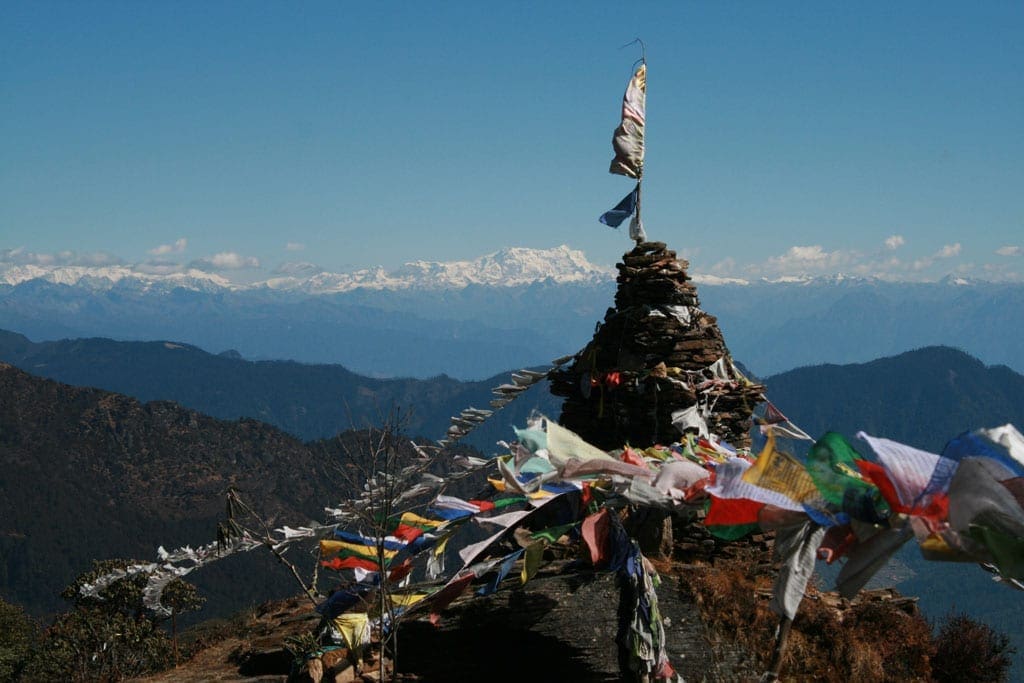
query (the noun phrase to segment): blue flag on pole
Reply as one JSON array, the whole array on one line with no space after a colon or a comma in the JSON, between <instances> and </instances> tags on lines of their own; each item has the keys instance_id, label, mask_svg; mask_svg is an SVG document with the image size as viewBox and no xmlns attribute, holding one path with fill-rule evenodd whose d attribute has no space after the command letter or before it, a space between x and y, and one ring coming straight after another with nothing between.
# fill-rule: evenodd
<instances>
[{"instance_id":1,"label":"blue flag on pole","mask_svg":"<svg viewBox=\"0 0 1024 683\"><path fill-rule=\"evenodd\" d=\"M601 215L599 219L600 222L611 227L616 228L627 218L631 216L636 210L637 196L637 189L635 189L625 197L612 209Z\"/></svg>"}]
</instances>

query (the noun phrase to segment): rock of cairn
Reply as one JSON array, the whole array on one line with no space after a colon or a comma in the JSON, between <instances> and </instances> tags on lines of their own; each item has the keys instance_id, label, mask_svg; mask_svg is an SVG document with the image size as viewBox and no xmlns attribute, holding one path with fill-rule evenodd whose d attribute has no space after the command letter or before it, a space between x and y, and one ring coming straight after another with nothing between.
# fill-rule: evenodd
<instances>
[{"instance_id":1,"label":"rock of cairn","mask_svg":"<svg viewBox=\"0 0 1024 683\"><path fill-rule=\"evenodd\" d=\"M715 318L700 309L696 288L686 272L689 264L660 242L644 242L622 257L614 308L609 309L590 343L574 357L573 362L552 373L552 393L565 398L559 422L606 451L628 445L643 448L656 443L667 444L680 440L682 434L673 423L673 413L700 404L709 430L735 447L749 447L752 413L756 404L763 399L764 386L750 382L736 371Z\"/></svg>"}]
</instances>

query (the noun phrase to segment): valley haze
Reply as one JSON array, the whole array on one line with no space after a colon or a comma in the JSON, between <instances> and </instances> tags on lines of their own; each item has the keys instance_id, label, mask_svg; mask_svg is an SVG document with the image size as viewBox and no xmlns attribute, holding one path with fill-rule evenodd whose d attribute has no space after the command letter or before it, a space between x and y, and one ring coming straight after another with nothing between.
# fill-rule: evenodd
<instances>
[{"instance_id":1,"label":"valley haze","mask_svg":"<svg viewBox=\"0 0 1024 683\"><path fill-rule=\"evenodd\" d=\"M613 297L615 269L591 263L582 252L564 245L550 249L509 248L468 261L438 262L416 261L391 271L379 268L334 274L307 263L292 263L267 278L245 282L197 268L160 272L143 265L84 265L24 263L0 259L0 328L22 333L34 341L103 336L121 340L169 340L188 343L215 352L232 350L249 359L287 359L310 363L336 363L370 377L428 377L443 374L462 379L482 379L515 367L544 365L554 358L573 353L587 343ZM911 282L842 275L745 279L696 274L702 307L717 317L734 357L761 376L811 364L861 362L936 343L958 347L985 362L1024 371L1024 350L1015 342L1024 332L1024 283L990 282L951 276L932 282Z\"/></svg>"}]
</instances>

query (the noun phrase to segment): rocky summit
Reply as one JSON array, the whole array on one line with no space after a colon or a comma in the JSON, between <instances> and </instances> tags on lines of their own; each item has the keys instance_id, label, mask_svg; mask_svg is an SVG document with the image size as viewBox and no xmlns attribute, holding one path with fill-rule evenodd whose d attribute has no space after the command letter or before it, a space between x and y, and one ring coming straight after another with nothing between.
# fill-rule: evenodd
<instances>
[{"instance_id":1,"label":"rocky summit","mask_svg":"<svg viewBox=\"0 0 1024 683\"><path fill-rule=\"evenodd\" d=\"M735 367L715 317L701 310L697 290L687 273L688 263L659 241L639 244L619 262L615 308L609 308L590 343L576 355L572 364L552 375L552 392L565 398L559 422L601 448L610 449L629 444L640 446L678 441L680 411L695 410L709 430L736 446L748 446L753 407L762 399L763 387L747 380Z\"/></svg>"}]
</instances>

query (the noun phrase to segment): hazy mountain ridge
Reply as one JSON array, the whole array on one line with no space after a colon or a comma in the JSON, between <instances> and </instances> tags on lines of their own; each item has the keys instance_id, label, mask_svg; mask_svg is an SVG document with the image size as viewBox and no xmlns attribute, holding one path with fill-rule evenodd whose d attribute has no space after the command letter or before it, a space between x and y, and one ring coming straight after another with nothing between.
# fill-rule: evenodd
<instances>
[{"instance_id":1,"label":"hazy mountain ridge","mask_svg":"<svg viewBox=\"0 0 1024 683\"><path fill-rule=\"evenodd\" d=\"M94 389L77 388L32 376L6 364L0 364L0 543L0 590L5 598L25 605L36 614L60 607L59 591L76 575L88 569L91 558L123 557L154 558L157 545L202 544L214 538L215 523L223 516L223 495L229 485L236 487L270 518L300 522L318 514L318 506L329 500L330 482L321 453L279 430L253 420L225 423L168 402L140 403L133 398ZM273 585L294 590L279 581L281 574L262 558L252 558L258 568L244 590L226 591L225 573L244 565L228 563L197 579L204 585L217 585L215 604L240 606L239 596L252 588L272 590Z\"/></svg>"},{"instance_id":2,"label":"hazy mountain ridge","mask_svg":"<svg viewBox=\"0 0 1024 683\"><path fill-rule=\"evenodd\" d=\"M1024 376L1004 366L988 366L960 350L947 347L927 347L861 364L838 365L830 364L800 368L766 378L769 399L811 435L820 435L829 429L852 436L859 431L903 442L938 453L951 437L968 430L1012 423L1024 429Z\"/></svg>"},{"instance_id":3,"label":"hazy mountain ridge","mask_svg":"<svg viewBox=\"0 0 1024 683\"><path fill-rule=\"evenodd\" d=\"M21 335L0 330L0 359L33 374L73 385L94 387L131 396L141 401L170 400L216 418L232 420L244 417L261 420L303 439L327 438L346 430L376 423L393 407L403 410L405 430L411 435L434 439L444 436L451 417L467 407L487 408L495 386L510 381L508 372L480 382L461 382L443 375L428 379L379 379L358 375L339 365L316 365L285 361L248 361L229 354L214 355L190 345L171 342L121 342L98 338L35 343ZM546 391L546 383L540 383L473 432L467 441L486 451L499 439L512 438L512 426L524 424L527 414L535 408L550 413L559 405Z\"/></svg>"},{"instance_id":4,"label":"hazy mountain ridge","mask_svg":"<svg viewBox=\"0 0 1024 683\"><path fill-rule=\"evenodd\" d=\"M845 279L764 285L700 287L702 306L716 315L733 355L762 376L775 374L798 367L826 363L859 363L925 346L944 345L958 347L987 364L1002 364L1024 373L1024 348L1016 342L1024 331L1024 285L980 282L967 283L953 278L934 283L912 283L857 279Z\"/></svg>"},{"instance_id":5,"label":"hazy mountain ridge","mask_svg":"<svg viewBox=\"0 0 1024 683\"><path fill-rule=\"evenodd\" d=\"M205 279L200 290L171 279L145 287L127 276L105 288L93 288L94 281L66 284L38 278L0 286L0 328L16 330L36 340L102 336L118 339L177 339L209 350L236 349L247 359L284 358L313 363L339 363L363 375L429 377L442 373L463 379L488 377L512 367L543 364L554 357L574 352L587 343L613 297L615 282L608 276L590 277L567 258L564 282L552 276L530 281L509 276L501 286L464 279L453 285L430 268L459 269L450 263L421 268L428 275L401 289L357 287L343 292L311 294L301 288L222 288ZM862 362L929 345L956 345L984 361L1024 371L1024 347L1015 342L1024 334L1024 285L963 281L951 278L937 283L904 283L839 276L791 281L699 284L702 307L716 315L734 357L762 376L810 364ZM537 274L526 258L518 258L518 272ZM488 266L481 259L463 264L486 271Z\"/></svg>"}]
</instances>

